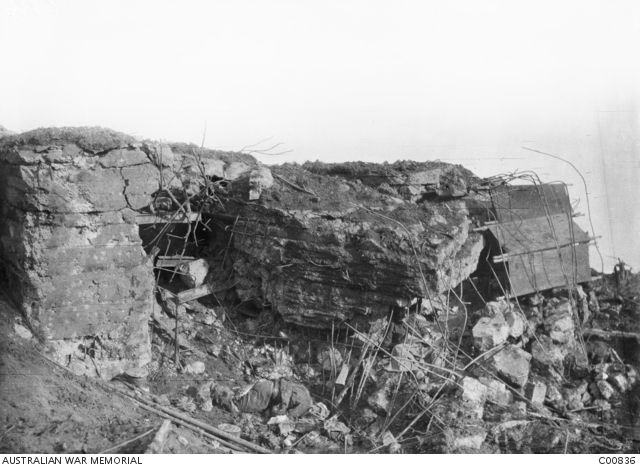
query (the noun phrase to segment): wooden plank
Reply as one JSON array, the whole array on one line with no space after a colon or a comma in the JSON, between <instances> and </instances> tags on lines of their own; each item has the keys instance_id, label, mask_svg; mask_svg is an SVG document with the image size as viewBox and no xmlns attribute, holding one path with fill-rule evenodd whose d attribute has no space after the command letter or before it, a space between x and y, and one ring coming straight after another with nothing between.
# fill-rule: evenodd
<instances>
[{"instance_id":1,"label":"wooden plank","mask_svg":"<svg viewBox=\"0 0 640 468\"><path fill-rule=\"evenodd\" d=\"M504 252L513 255L553 249L559 246L566 246L575 243L589 242L590 239L586 232L579 228L567 214L556 214L549 217L543 217L507 222L488 226L489 230L498 241Z\"/></svg>"},{"instance_id":2,"label":"wooden plank","mask_svg":"<svg viewBox=\"0 0 640 468\"><path fill-rule=\"evenodd\" d=\"M195 222L199 220L200 215L197 211L193 213L190 213L188 217L181 213L175 214L138 214L136 217L136 224L174 224Z\"/></svg>"},{"instance_id":3,"label":"wooden plank","mask_svg":"<svg viewBox=\"0 0 640 468\"><path fill-rule=\"evenodd\" d=\"M204 297L214 292L213 285L209 284L203 284L203 285L187 290L181 292L176 295L177 300L178 304L181 304Z\"/></svg>"},{"instance_id":4,"label":"wooden plank","mask_svg":"<svg viewBox=\"0 0 640 468\"><path fill-rule=\"evenodd\" d=\"M494 210L499 221L504 222L545 216L548 214L571 213L571 204L565 184L540 184L530 185L510 185L497 187L491 191L491 196Z\"/></svg>"},{"instance_id":5,"label":"wooden plank","mask_svg":"<svg viewBox=\"0 0 640 468\"><path fill-rule=\"evenodd\" d=\"M498 263L506 261L510 258L523 254L521 253L517 253L515 254L506 254L494 256L492 260L494 263ZM553 248L555 249L558 248L567 247L572 245L576 246L587 243L583 242L581 243L572 243L560 244ZM525 253L531 254L547 250L554 250L547 248L537 250L532 250ZM600 236L597 237L589 238L589 245L590 241L594 240Z\"/></svg>"},{"instance_id":6,"label":"wooden plank","mask_svg":"<svg viewBox=\"0 0 640 468\"><path fill-rule=\"evenodd\" d=\"M193 261L197 259L195 257L185 256L158 256L155 267L160 268L174 268L184 262L189 261Z\"/></svg>"},{"instance_id":7,"label":"wooden plank","mask_svg":"<svg viewBox=\"0 0 640 468\"><path fill-rule=\"evenodd\" d=\"M518 296L557 287L566 286L568 277L570 286L583 282L591 281L588 253L588 245L581 244L574 247L566 247L533 253L519 255L509 259L507 263L510 281L509 289L513 295Z\"/></svg>"}]
</instances>

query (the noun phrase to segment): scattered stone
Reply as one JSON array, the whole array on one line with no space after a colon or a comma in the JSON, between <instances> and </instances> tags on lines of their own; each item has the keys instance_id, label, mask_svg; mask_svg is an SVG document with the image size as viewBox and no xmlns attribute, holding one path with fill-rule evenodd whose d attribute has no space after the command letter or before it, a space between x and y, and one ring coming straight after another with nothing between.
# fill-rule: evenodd
<instances>
[{"instance_id":1,"label":"scattered stone","mask_svg":"<svg viewBox=\"0 0 640 468\"><path fill-rule=\"evenodd\" d=\"M556 343L565 344L571 342L574 338L574 329L573 310L569 301L563 301L554 307L550 314L546 318L544 324L550 338Z\"/></svg>"},{"instance_id":2,"label":"scattered stone","mask_svg":"<svg viewBox=\"0 0 640 468\"><path fill-rule=\"evenodd\" d=\"M544 404L545 399L547 391L547 385L542 382L529 382L525 387L525 396L532 404L536 406L540 406Z\"/></svg>"},{"instance_id":3,"label":"scattered stone","mask_svg":"<svg viewBox=\"0 0 640 468\"><path fill-rule=\"evenodd\" d=\"M547 387L546 396L546 400L547 400L552 403L556 404L557 402L562 401L563 397L561 392L556 385L550 385L548 386Z\"/></svg>"},{"instance_id":4,"label":"scattered stone","mask_svg":"<svg viewBox=\"0 0 640 468\"><path fill-rule=\"evenodd\" d=\"M622 373L618 373L609 377L608 382L612 384L614 388L618 390L621 393L625 393L629 388L629 383L626 376Z\"/></svg>"},{"instance_id":5,"label":"scattered stone","mask_svg":"<svg viewBox=\"0 0 640 468\"><path fill-rule=\"evenodd\" d=\"M185 366L184 370L187 374L188 373L197 375L202 374L206 371L206 367L204 362L200 361L193 361Z\"/></svg>"},{"instance_id":6,"label":"scattered stone","mask_svg":"<svg viewBox=\"0 0 640 468\"><path fill-rule=\"evenodd\" d=\"M547 375L556 376L564 371L564 361L567 350L556 344L545 334L533 340L531 347L531 352L533 364L538 370Z\"/></svg>"},{"instance_id":7,"label":"scattered stone","mask_svg":"<svg viewBox=\"0 0 640 468\"><path fill-rule=\"evenodd\" d=\"M274 182L274 179L270 170L265 166L260 166L260 167L251 171L249 179L249 200L251 201L259 199L263 190L271 188Z\"/></svg>"},{"instance_id":8,"label":"scattered stone","mask_svg":"<svg viewBox=\"0 0 640 468\"><path fill-rule=\"evenodd\" d=\"M484 405L487 398L487 387L473 377L464 377L461 381L462 400L465 408L475 415L478 419L482 418L484 411Z\"/></svg>"},{"instance_id":9,"label":"scattered stone","mask_svg":"<svg viewBox=\"0 0 640 468\"><path fill-rule=\"evenodd\" d=\"M206 348L207 352L211 355L215 357L219 357L222 350L222 348L220 344L208 344Z\"/></svg>"},{"instance_id":10,"label":"scattered stone","mask_svg":"<svg viewBox=\"0 0 640 468\"><path fill-rule=\"evenodd\" d=\"M615 393L615 391L611 384L610 384L605 380L599 380L596 384L601 396L606 400L609 400Z\"/></svg>"},{"instance_id":11,"label":"scattered stone","mask_svg":"<svg viewBox=\"0 0 640 468\"><path fill-rule=\"evenodd\" d=\"M499 375L513 385L519 387L523 387L528 380L530 368L531 355L525 351L513 345L509 345L494 355L491 359L493 365L496 369Z\"/></svg>"},{"instance_id":12,"label":"scattered stone","mask_svg":"<svg viewBox=\"0 0 640 468\"><path fill-rule=\"evenodd\" d=\"M511 409L514 419L519 419L525 417L527 414L527 406L525 402L521 401L516 401L518 402L514 402L511 406Z\"/></svg>"},{"instance_id":13,"label":"scattered stone","mask_svg":"<svg viewBox=\"0 0 640 468\"><path fill-rule=\"evenodd\" d=\"M367 399L367 402L371 408L384 414L388 414L391 405L390 396L395 379L392 379L387 377L383 377L382 380L374 391L372 391Z\"/></svg>"},{"instance_id":14,"label":"scattered stone","mask_svg":"<svg viewBox=\"0 0 640 468\"><path fill-rule=\"evenodd\" d=\"M400 452L401 448L400 444L398 443L396 439L390 431L386 431L382 436L382 445L388 448L389 453L396 453Z\"/></svg>"},{"instance_id":15,"label":"scattered stone","mask_svg":"<svg viewBox=\"0 0 640 468\"><path fill-rule=\"evenodd\" d=\"M594 401L594 405L602 411L610 411L612 408L611 403L606 400L602 399L597 399Z\"/></svg>"},{"instance_id":16,"label":"scattered stone","mask_svg":"<svg viewBox=\"0 0 640 468\"><path fill-rule=\"evenodd\" d=\"M418 359L421 350L421 346L417 344L398 344L393 348L392 353L391 365L387 370L396 371L404 371L404 372L417 370L422 367Z\"/></svg>"},{"instance_id":17,"label":"scattered stone","mask_svg":"<svg viewBox=\"0 0 640 468\"><path fill-rule=\"evenodd\" d=\"M506 341L509 335L509 327L502 314L491 317L482 317L472 329L472 333L474 341L474 346L480 351L486 351Z\"/></svg>"},{"instance_id":18,"label":"scattered stone","mask_svg":"<svg viewBox=\"0 0 640 468\"><path fill-rule=\"evenodd\" d=\"M33 336L29 329L20 324L16 323L14 325L14 330L17 335L21 338L26 340L30 340Z\"/></svg>"},{"instance_id":19,"label":"scattered stone","mask_svg":"<svg viewBox=\"0 0 640 468\"><path fill-rule=\"evenodd\" d=\"M487 389L487 400L496 405L505 407L511 404L513 400L513 396L504 383L496 379L480 378L479 380L484 384Z\"/></svg>"},{"instance_id":20,"label":"scattered stone","mask_svg":"<svg viewBox=\"0 0 640 468\"><path fill-rule=\"evenodd\" d=\"M576 411L584 408L584 404L582 400L583 390L582 386L565 386L562 391L565 404L566 408L570 411Z\"/></svg>"},{"instance_id":21,"label":"scattered stone","mask_svg":"<svg viewBox=\"0 0 640 468\"><path fill-rule=\"evenodd\" d=\"M224 174L224 178L231 181L235 180L239 178L243 175L247 173L251 170L250 166L243 162L237 161L229 164L225 167Z\"/></svg>"},{"instance_id":22,"label":"scattered stone","mask_svg":"<svg viewBox=\"0 0 640 468\"><path fill-rule=\"evenodd\" d=\"M512 337L517 339L523 335L525 330L525 320L522 315L522 313L518 311L513 307L512 307L504 312L504 317L509 327L509 335Z\"/></svg>"},{"instance_id":23,"label":"scattered stone","mask_svg":"<svg viewBox=\"0 0 640 468\"><path fill-rule=\"evenodd\" d=\"M202 285L209 271L209 263L204 259L198 259L192 261L181 263L176 269L179 274L181 279L186 286L190 288L195 288Z\"/></svg>"},{"instance_id":24,"label":"scattered stone","mask_svg":"<svg viewBox=\"0 0 640 468\"><path fill-rule=\"evenodd\" d=\"M322 369L328 372L335 372L339 369L343 362L343 359L340 351L335 348L329 346L327 347L323 347L319 352L317 358L318 363L321 365Z\"/></svg>"},{"instance_id":25,"label":"scattered stone","mask_svg":"<svg viewBox=\"0 0 640 468\"><path fill-rule=\"evenodd\" d=\"M467 427L459 433L450 433L448 437L450 446L454 449L459 451L476 450L480 449L487 436L487 432L484 428L476 426Z\"/></svg>"}]
</instances>

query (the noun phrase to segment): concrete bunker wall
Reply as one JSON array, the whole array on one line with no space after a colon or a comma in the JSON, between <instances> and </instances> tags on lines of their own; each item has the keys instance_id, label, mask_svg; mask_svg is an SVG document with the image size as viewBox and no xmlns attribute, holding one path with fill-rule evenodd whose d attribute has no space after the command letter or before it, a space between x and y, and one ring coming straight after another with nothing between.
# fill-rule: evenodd
<instances>
[{"instance_id":1,"label":"concrete bunker wall","mask_svg":"<svg viewBox=\"0 0 640 468\"><path fill-rule=\"evenodd\" d=\"M153 275L138 234L134 210L142 205L158 187L159 171L131 138L107 130L79 129L72 131L43 131L5 139L0 150L0 206L3 223L0 227L0 252L10 295L20 307L29 325L39 338L47 342L49 354L78 373L98 374L107 379L130 368L145 365L151 358L147 323L153 301ZM87 354L91 359L72 359L78 353Z\"/></svg>"},{"instance_id":2,"label":"concrete bunker wall","mask_svg":"<svg viewBox=\"0 0 640 468\"><path fill-rule=\"evenodd\" d=\"M125 134L101 128L53 128L6 136L0 140L0 268L9 295L18 306L35 335L46 344L49 355L78 374L92 374L107 379L126 371L143 367L151 360L148 320L155 304L153 266L144 249L139 233L140 214L147 211L157 192L163 188L184 188L190 174L205 171L209 177L223 177L229 173L248 169L255 160L247 155L208 151L206 162L194 168L193 145L176 145L175 153L169 145L153 142L140 142ZM179 173L188 175L181 180Z\"/></svg>"},{"instance_id":3,"label":"concrete bunker wall","mask_svg":"<svg viewBox=\"0 0 640 468\"><path fill-rule=\"evenodd\" d=\"M48 344L50 356L80 374L94 374L106 379L146 365L150 359L148 321L156 304L150 245L143 245L139 226L163 222L162 212L169 216L181 213L177 196L207 213L229 217L236 293L240 300L265 300L289 323L322 328L340 320L368 319L388 313L389 307L414 298L439 294L462 281L476 268L483 237L470 231L470 218L462 198L476 181L472 174L456 166L435 162L417 163L324 165L320 163L264 168L250 155L201 149L192 145L141 142L121 133L99 128L39 129L0 139L0 255L9 292L35 334ZM210 183L234 181L211 196Z\"/></svg>"}]
</instances>

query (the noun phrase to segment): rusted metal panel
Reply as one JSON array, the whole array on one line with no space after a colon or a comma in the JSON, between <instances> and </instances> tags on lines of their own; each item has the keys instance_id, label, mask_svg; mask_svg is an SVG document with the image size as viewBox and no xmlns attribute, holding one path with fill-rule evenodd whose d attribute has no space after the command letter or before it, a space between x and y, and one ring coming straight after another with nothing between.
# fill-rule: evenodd
<instances>
[{"instance_id":1,"label":"rusted metal panel","mask_svg":"<svg viewBox=\"0 0 640 468\"><path fill-rule=\"evenodd\" d=\"M510 281L509 288L513 295L518 296L565 285L574 286L578 283L590 281L590 270L588 256L588 244L581 244L576 246L571 246L518 255L508 259L508 268Z\"/></svg>"},{"instance_id":2,"label":"rusted metal panel","mask_svg":"<svg viewBox=\"0 0 640 468\"><path fill-rule=\"evenodd\" d=\"M577 243L584 243L590 241L587 233L578 227L569 214L557 214L548 217L544 216L536 218L513 221L488 226L488 228L498 241L503 251L511 256L520 254L552 249L561 246L567 246Z\"/></svg>"},{"instance_id":3,"label":"rusted metal panel","mask_svg":"<svg viewBox=\"0 0 640 468\"><path fill-rule=\"evenodd\" d=\"M572 213L571 204L565 184L539 184L535 185L510 185L497 187L491 190L491 198L497 221L504 222L546 216L547 214Z\"/></svg>"}]
</instances>

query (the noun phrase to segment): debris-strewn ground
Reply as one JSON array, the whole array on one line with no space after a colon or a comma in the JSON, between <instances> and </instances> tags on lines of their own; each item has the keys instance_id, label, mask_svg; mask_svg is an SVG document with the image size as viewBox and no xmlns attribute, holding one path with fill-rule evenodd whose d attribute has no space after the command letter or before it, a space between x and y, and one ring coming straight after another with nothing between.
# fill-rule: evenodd
<instances>
[{"instance_id":1,"label":"debris-strewn ground","mask_svg":"<svg viewBox=\"0 0 640 468\"><path fill-rule=\"evenodd\" d=\"M126 443L116 451L130 453L147 451L155 432L125 443L159 426L162 418L143 409L136 401L117 393L118 389L179 412L275 452L412 452L567 453L638 451L638 344L631 339L596 336L594 331L638 333L639 275L628 275L617 287L613 275L592 285L591 308L599 307L583 326L590 363L579 364L570 352L560 361L557 339L571 341L578 331L562 328L563 291L556 291L521 302L528 320L521 324L506 311L508 334L530 333L527 345L521 337L507 336L501 347L478 332L477 324L486 322L471 315L459 349L460 333L447 346L443 344L446 323L426 305L392 322L380 322L363 333L335 329L333 334L282 325L266 309L253 317L204 300L199 311L185 310L180 318L184 341L179 353L182 370L175 369L173 339L154 326L152 369L147 378L110 382L108 387L87 377L77 377L42 357L39 345L19 322L7 302L2 301L2 420L0 448L3 452L97 452ZM276 402L241 406L242 398L254 383L280 379L305 386L313 400L308 412L298 417L277 413ZM162 445L162 453L220 453L229 450L210 437L175 423ZM553 350L556 362L542 360L537 350L538 340ZM496 346L511 353L505 364L494 358ZM524 362L530 363L524 389L518 385ZM521 353L531 353L531 359L518 360ZM498 316L502 305L488 307ZM539 324L527 332L527 324Z\"/></svg>"},{"instance_id":2,"label":"debris-strewn ground","mask_svg":"<svg viewBox=\"0 0 640 468\"><path fill-rule=\"evenodd\" d=\"M513 197L504 178L481 180L459 166L436 162L359 163L264 166L248 155L210 151L187 145L142 142L105 129L45 129L4 138L0 147L1 179L0 267L6 299L1 302L0 450L8 452L148 452L259 453L604 452L639 450L640 277L620 262L612 274L590 280L587 233L576 237L565 187L532 185ZM500 222L495 213L535 219L505 242L488 235ZM516 255L533 266L516 274ZM509 274L526 283L515 295ZM548 275L541 293L535 275ZM553 203L538 194L558 194Z\"/></svg>"}]
</instances>

